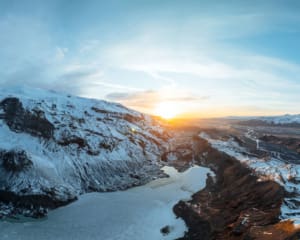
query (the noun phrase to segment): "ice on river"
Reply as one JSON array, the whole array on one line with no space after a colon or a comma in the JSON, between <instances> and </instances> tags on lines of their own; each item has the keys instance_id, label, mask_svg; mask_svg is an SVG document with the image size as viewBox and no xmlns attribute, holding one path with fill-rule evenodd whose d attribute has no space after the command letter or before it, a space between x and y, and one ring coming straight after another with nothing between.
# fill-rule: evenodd
<instances>
[{"instance_id":1,"label":"ice on river","mask_svg":"<svg viewBox=\"0 0 300 240\"><path fill-rule=\"evenodd\" d=\"M55 239L60 240L72 239L73 240L142 240L171 240L182 236L187 229L182 219L176 219L172 210L173 206L180 200L187 200L194 193L205 187L207 175L207 173L211 173L209 169L201 167L195 166L183 173L178 173L174 168L168 167L164 167L165 172L170 175L170 178L160 179L153 181L146 185L123 191L107 193L92 193L81 196L78 201L65 207L60 208L50 212L47 218L39 221L13 222L4 221L0 222L1 239L28 240L36 239L45 240ZM170 234L163 236L159 230L168 224L171 230Z\"/></svg>"}]
</instances>

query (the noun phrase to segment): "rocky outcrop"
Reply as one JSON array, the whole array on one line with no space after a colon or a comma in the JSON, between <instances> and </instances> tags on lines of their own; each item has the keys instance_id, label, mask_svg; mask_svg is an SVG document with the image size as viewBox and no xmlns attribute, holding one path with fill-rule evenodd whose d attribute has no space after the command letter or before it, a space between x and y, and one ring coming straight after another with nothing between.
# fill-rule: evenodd
<instances>
[{"instance_id":1,"label":"rocky outcrop","mask_svg":"<svg viewBox=\"0 0 300 240\"><path fill-rule=\"evenodd\" d=\"M22 215L26 217L41 218L48 214L49 209L54 209L68 204L78 199L74 195L65 200L57 199L53 196L55 192L53 188L53 192L49 192L49 194L37 194L23 195L17 194L13 192L4 190L0 190L0 218L5 217L9 217L14 218L19 215Z\"/></svg>"},{"instance_id":2,"label":"rocky outcrop","mask_svg":"<svg viewBox=\"0 0 300 240\"><path fill-rule=\"evenodd\" d=\"M10 97L5 99L0 102L0 107L3 111L2 117L11 130L17 132L23 132L31 134L35 136L39 136L48 139L53 138L54 126L46 119L42 110L34 109L32 111L26 110L24 108L21 101L17 98L13 97Z\"/></svg>"},{"instance_id":3,"label":"rocky outcrop","mask_svg":"<svg viewBox=\"0 0 300 240\"><path fill-rule=\"evenodd\" d=\"M81 194L94 191L111 191L122 190L149 182L154 179L165 175L161 169L161 156L166 150L168 136L159 122L151 117L126 108L121 105L100 100L88 99L47 91L23 88L21 89L4 89L0 91L0 216L10 216L16 214L38 217L46 214L48 210L69 203L75 199Z\"/></svg>"},{"instance_id":4,"label":"rocky outcrop","mask_svg":"<svg viewBox=\"0 0 300 240\"><path fill-rule=\"evenodd\" d=\"M272 135L265 135L260 138L260 140L261 140L268 143L274 144L276 145L285 147L289 149L298 153L300 158L300 139L298 138L284 137L280 137Z\"/></svg>"},{"instance_id":5,"label":"rocky outcrop","mask_svg":"<svg viewBox=\"0 0 300 240\"><path fill-rule=\"evenodd\" d=\"M185 236L181 239L195 240L218 239L243 239L247 240L262 239L274 239L278 240L291 239L298 239L299 232L291 222L279 223L280 209L285 193L284 189L278 184L272 181L260 181L251 170L234 158L222 153L211 147L209 143L205 140L198 138L197 143L197 150L202 153L195 159L199 164L210 167L215 173L216 177L208 177L206 188L192 196L192 200L187 202L181 201L173 208L176 215L184 219L189 229Z\"/></svg>"},{"instance_id":6,"label":"rocky outcrop","mask_svg":"<svg viewBox=\"0 0 300 240\"><path fill-rule=\"evenodd\" d=\"M31 189L35 187L29 185L18 192L11 190L10 191L9 187L2 188L7 184L3 183L1 185L2 189L0 191L0 218L4 216L10 216L23 215L29 217L34 217L38 218L46 215L49 209L53 209L57 207L65 205L71 202L77 198L73 195L66 197L69 193L65 192L66 195L64 199L60 199L56 196L55 189L49 189L43 193L30 194ZM2 169L6 172L1 171L3 175L7 174L11 180L21 174L26 174L26 171L30 171L33 167L33 163L26 151L18 149L14 149L9 151L4 150L0 150L0 164L2 165Z\"/></svg>"},{"instance_id":7,"label":"rocky outcrop","mask_svg":"<svg viewBox=\"0 0 300 240\"><path fill-rule=\"evenodd\" d=\"M32 162L25 151L23 150L16 149L14 150L7 151L5 150L0 150L0 163L1 161L3 167L6 171L15 173L18 172L25 170L28 168L30 168L32 166Z\"/></svg>"}]
</instances>

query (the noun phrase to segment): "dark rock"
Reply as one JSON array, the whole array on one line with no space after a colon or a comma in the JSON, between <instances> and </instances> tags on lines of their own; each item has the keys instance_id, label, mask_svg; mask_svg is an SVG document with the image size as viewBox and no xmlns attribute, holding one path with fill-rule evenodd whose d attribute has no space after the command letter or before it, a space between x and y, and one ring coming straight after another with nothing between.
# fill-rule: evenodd
<instances>
[{"instance_id":1,"label":"dark rock","mask_svg":"<svg viewBox=\"0 0 300 240\"><path fill-rule=\"evenodd\" d=\"M285 148L294 151L299 154L300 154L300 139L298 138L285 137L281 137L270 135L265 135L260 138L260 140L261 140L268 143L273 144L278 146L278 150L281 152L283 152Z\"/></svg>"},{"instance_id":2,"label":"dark rock","mask_svg":"<svg viewBox=\"0 0 300 240\"><path fill-rule=\"evenodd\" d=\"M237 236L239 236L246 232L247 229L246 226L245 226L241 223L238 224L238 225L233 228L232 233Z\"/></svg>"},{"instance_id":3,"label":"dark rock","mask_svg":"<svg viewBox=\"0 0 300 240\"><path fill-rule=\"evenodd\" d=\"M163 227L160 231L164 236L168 235L171 231L171 230L170 226L167 226Z\"/></svg>"},{"instance_id":4,"label":"dark rock","mask_svg":"<svg viewBox=\"0 0 300 240\"><path fill-rule=\"evenodd\" d=\"M278 236L275 234L281 230L281 237L275 238L282 240L286 239L297 231L293 227L292 223L288 223L286 227L280 226L280 212L281 205L285 196L285 191L280 185L273 181L268 181L260 182L251 170L234 158L227 155L211 147L209 143L203 139L198 138L197 151L204 153L195 159L199 165L210 167L216 173L216 178L215 182L211 177L208 178L206 187L199 192L193 195L192 200L187 202L181 201L174 207L174 211L177 216L183 218L189 230L182 239L190 240L231 239L236 239L240 240L245 239L268 239L264 233L269 232L273 233L271 237ZM286 229L292 229L288 232Z\"/></svg>"},{"instance_id":5,"label":"dark rock","mask_svg":"<svg viewBox=\"0 0 300 240\"><path fill-rule=\"evenodd\" d=\"M131 178L140 179L142 178L138 175L136 174L130 174L129 175Z\"/></svg>"},{"instance_id":6,"label":"dark rock","mask_svg":"<svg viewBox=\"0 0 300 240\"><path fill-rule=\"evenodd\" d=\"M114 145L113 143L110 143L106 141L104 141L100 143L99 146L101 149L105 149L110 151L111 152L115 146Z\"/></svg>"},{"instance_id":7,"label":"dark rock","mask_svg":"<svg viewBox=\"0 0 300 240\"><path fill-rule=\"evenodd\" d=\"M138 116L139 117L128 114L124 114L123 119L129 122L133 123L143 120L143 118Z\"/></svg>"},{"instance_id":8,"label":"dark rock","mask_svg":"<svg viewBox=\"0 0 300 240\"><path fill-rule=\"evenodd\" d=\"M187 233L186 231L184 237L183 237L178 240L191 240L195 239L200 240L207 240L212 238L213 231L212 231L210 223L204 218L199 217L198 213L193 210L187 202L181 201L176 205L174 206L173 210L175 214L179 217L183 218L185 222L189 229Z\"/></svg>"},{"instance_id":9,"label":"dark rock","mask_svg":"<svg viewBox=\"0 0 300 240\"><path fill-rule=\"evenodd\" d=\"M67 146L71 144L77 144L79 148L83 148L87 146L88 146L88 145L85 139L81 138L82 137L73 136L67 139L63 139L57 143L60 144L62 146Z\"/></svg>"},{"instance_id":10,"label":"dark rock","mask_svg":"<svg viewBox=\"0 0 300 240\"><path fill-rule=\"evenodd\" d=\"M17 132L23 132L28 133L34 136L42 137L48 139L53 138L54 127L45 117L43 111L35 109L35 110L31 112L27 110L25 110L22 104L18 98L10 97L12 98L7 98L0 102L0 107L3 109L4 113L2 117L11 130Z\"/></svg>"},{"instance_id":11,"label":"dark rock","mask_svg":"<svg viewBox=\"0 0 300 240\"><path fill-rule=\"evenodd\" d=\"M20 214L29 217L39 218L43 217L47 215L48 209L54 209L58 207L66 205L76 200L76 197L70 197L63 201L61 200L57 200L54 196L50 196L55 194L53 193L49 193L32 195L19 195L15 193L10 191L0 190L0 212L2 212L2 207L6 207L10 205L12 206L13 212L5 214L9 216L14 216Z\"/></svg>"},{"instance_id":12,"label":"dark rock","mask_svg":"<svg viewBox=\"0 0 300 240\"><path fill-rule=\"evenodd\" d=\"M91 109L96 112L99 113L103 114L107 114L112 113L105 110L94 107L91 108Z\"/></svg>"},{"instance_id":13,"label":"dark rock","mask_svg":"<svg viewBox=\"0 0 300 240\"><path fill-rule=\"evenodd\" d=\"M28 156L25 151L21 150L13 150L9 151L1 151L0 154L0 158L2 161L3 166L7 171L18 172L26 169L32 166L32 162Z\"/></svg>"}]
</instances>

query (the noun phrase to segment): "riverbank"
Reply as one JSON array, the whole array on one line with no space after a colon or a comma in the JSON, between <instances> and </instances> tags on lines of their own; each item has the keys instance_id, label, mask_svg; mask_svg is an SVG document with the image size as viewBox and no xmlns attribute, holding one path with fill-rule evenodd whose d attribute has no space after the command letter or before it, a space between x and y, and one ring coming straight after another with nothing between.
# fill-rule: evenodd
<instances>
[{"instance_id":1,"label":"riverbank","mask_svg":"<svg viewBox=\"0 0 300 240\"><path fill-rule=\"evenodd\" d=\"M192 200L187 202L181 201L173 208L177 216L185 220L189 230L182 239L190 240L223 239L229 239L236 240L245 239L250 240L259 239L263 240L274 239L278 240L291 239L299 240L300 236L299 228L297 230L291 221L281 222L279 218L281 205L285 195L285 191L280 185L273 181L262 181L245 165L241 163L236 159L214 149L210 145L206 140L197 137L193 139L196 147L197 157L193 160L200 165L211 168L215 173L217 177L209 177L205 188L192 196Z\"/></svg>"}]
</instances>

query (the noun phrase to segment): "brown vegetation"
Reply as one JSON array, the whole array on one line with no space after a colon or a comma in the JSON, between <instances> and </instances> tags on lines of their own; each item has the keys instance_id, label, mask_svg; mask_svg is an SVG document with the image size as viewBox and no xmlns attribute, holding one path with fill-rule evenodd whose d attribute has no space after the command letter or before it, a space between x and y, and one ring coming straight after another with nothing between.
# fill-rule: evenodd
<instances>
[{"instance_id":1,"label":"brown vegetation","mask_svg":"<svg viewBox=\"0 0 300 240\"><path fill-rule=\"evenodd\" d=\"M176 215L184 219L189 229L185 236L181 239L197 240L206 239L258 240L267 239L281 240L288 239L299 239L300 235L300 231L294 227L293 222L279 222L280 209L285 193L284 189L278 184L272 181L258 181L258 177L254 175L252 171L237 160L212 148L205 140L198 138L196 144L198 153L202 152L196 160L201 166L209 166L215 173L216 177L208 176L207 185L205 189L193 195L192 201L187 202L181 201L173 208Z\"/></svg>"}]
</instances>

